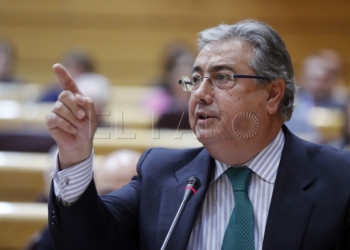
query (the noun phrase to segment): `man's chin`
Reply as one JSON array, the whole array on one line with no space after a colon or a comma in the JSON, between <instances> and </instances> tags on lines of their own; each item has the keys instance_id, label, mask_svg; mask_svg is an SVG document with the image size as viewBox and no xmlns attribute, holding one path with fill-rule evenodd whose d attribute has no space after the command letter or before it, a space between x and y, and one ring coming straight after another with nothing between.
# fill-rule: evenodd
<instances>
[{"instance_id":1,"label":"man's chin","mask_svg":"<svg viewBox=\"0 0 350 250\"><path fill-rule=\"evenodd\" d=\"M196 130L196 132L195 133L198 140L200 142L205 146L206 144L210 144L218 140L217 135L215 130L211 129L212 130Z\"/></svg>"},{"instance_id":2,"label":"man's chin","mask_svg":"<svg viewBox=\"0 0 350 250\"><path fill-rule=\"evenodd\" d=\"M232 135L230 134L225 130L219 129L221 130L219 130L215 128L205 129L201 128L203 129L197 127L196 131L195 129L195 134L199 142L200 142L204 145L206 144L210 144L223 140L228 140L233 139Z\"/></svg>"}]
</instances>

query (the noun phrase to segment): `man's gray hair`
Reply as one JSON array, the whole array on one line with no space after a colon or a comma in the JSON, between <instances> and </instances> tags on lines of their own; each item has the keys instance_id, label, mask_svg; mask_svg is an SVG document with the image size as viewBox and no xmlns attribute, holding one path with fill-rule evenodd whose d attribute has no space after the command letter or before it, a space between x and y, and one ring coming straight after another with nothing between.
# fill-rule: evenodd
<instances>
[{"instance_id":1,"label":"man's gray hair","mask_svg":"<svg viewBox=\"0 0 350 250\"><path fill-rule=\"evenodd\" d=\"M199 33L198 43L199 51L206 45L210 43L232 39L239 39L248 42L251 46L255 57L249 62L249 66L253 69L256 75L269 77L268 78L272 81L282 77L285 81L286 87L284 95L279 106L279 113L283 121L288 121L291 117L294 105L294 95L297 88L292 61L283 41L277 32L271 27L265 23L252 20L245 20L232 25L222 24L216 27L205 30ZM266 80L258 80L259 83L266 84Z\"/></svg>"}]
</instances>

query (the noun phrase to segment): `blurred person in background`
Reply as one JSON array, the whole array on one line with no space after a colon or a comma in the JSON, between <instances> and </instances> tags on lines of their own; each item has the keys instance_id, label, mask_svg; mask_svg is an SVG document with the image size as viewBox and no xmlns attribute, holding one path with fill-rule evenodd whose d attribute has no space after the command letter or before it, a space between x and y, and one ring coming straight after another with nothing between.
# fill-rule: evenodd
<instances>
[{"instance_id":1,"label":"blurred person in background","mask_svg":"<svg viewBox=\"0 0 350 250\"><path fill-rule=\"evenodd\" d=\"M333 72L333 64L328 61L324 56L317 54L309 57L305 61L303 67L303 72L301 78L301 91L299 97L300 99L307 100L314 103L315 106L328 107L337 107L335 108L341 107L342 103L333 97L333 91L336 84Z\"/></svg>"},{"instance_id":2,"label":"blurred person in background","mask_svg":"<svg viewBox=\"0 0 350 250\"><path fill-rule=\"evenodd\" d=\"M70 74L74 79L82 75L96 72L95 63L91 55L86 51L82 49L76 48L77 49L72 49L67 52L60 61L66 68ZM58 82L55 79L55 82L50 84L47 89L45 89L42 95L38 100L40 102L55 102L62 91L62 89Z\"/></svg>"},{"instance_id":3,"label":"blurred person in background","mask_svg":"<svg viewBox=\"0 0 350 250\"><path fill-rule=\"evenodd\" d=\"M143 107L148 110L154 112L159 118L158 124L156 126L160 128L171 128L176 129L179 127L183 129L191 129L188 120L188 103L190 95L177 86L176 84L181 77L185 75L190 75L192 72L192 68L196 55L193 49L187 44L182 42L174 41L166 46L163 53L161 62L162 72L159 79L156 80L152 85L157 86L156 90L148 94L143 101Z\"/></svg>"},{"instance_id":4,"label":"blurred person in background","mask_svg":"<svg viewBox=\"0 0 350 250\"><path fill-rule=\"evenodd\" d=\"M15 66L15 49L13 44L7 40L5 39L0 39L0 83L19 83L24 82L24 80L16 75L14 70Z\"/></svg>"},{"instance_id":5,"label":"blurred person in background","mask_svg":"<svg viewBox=\"0 0 350 250\"><path fill-rule=\"evenodd\" d=\"M345 104L348 102L349 93L349 89L345 82L344 65L344 61L340 53L333 49L328 48L320 51L319 54L322 57L328 62L328 72L331 79L331 82L333 82L334 86L332 89L332 94L334 99L335 99L339 102Z\"/></svg>"},{"instance_id":6,"label":"blurred person in background","mask_svg":"<svg viewBox=\"0 0 350 250\"><path fill-rule=\"evenodd\" d=\"M329 70L329 74L335 86L333 87L332 92L333 97L337 102L342 104L345 108L345 115L344 136L344 149L350 150L350 95L349 88L346 83L345 79L345 75L344 68L345 70L344 60L343 56L339 52L335 50L330 48L322 49L319 54L328 61L329 65L328 70Z\"/></svg>"},{"instance_id":7,"label":"blurred person in background","mask_svg":"<svg viewBox=\"0 0 350 250\"><path fill-rule=\"evenodd\" d=\"M103 162L96 172L94 176L95 176L97 192L101 195L103 195L119 189L124 185L128 184L133 176L137 175L136 168L137 163L141 155L139 152L132 150L119 150L111 153L104 158Z\"/></svg>"},{"instance_id":8,"label":"blurred person in background","mask_svg":"<svg viewBox=\"0 0 350 250\"><path fill-rule=\"evenodd\" d=\"M344 150L350 151L350 99L349 99L346 105L346 118L344 132Z\"/></svg>"},{"instance_id":9,"label":"blurred person in background","mask_svg":"<svg viewBox=\"0 0 350 250\"><path fill-rule=\"evenodd\" d=\"M131 178L137 174L136 170L136 166L141 154L133 150L125 149L115 151L107 155L96 169L94 173L97 191L99 195L104 195L119 189L130 182ZM25 249L26 250L54 250L54 248L48 228L47 226L43 231L32 236ZM53 167L53 165L45 170L44 176L45 188L40 202L47 202L49 195L51 183L51 174ZM56 153L57 149L53 149L51 152L51 160L56 157Z\"/></svg>"},{"instance_id":10,"label":"blurred person in background","mask_svg":"<svg viewBox=\"0 0 350 250\"><path fill-rule=\"evenodd\" d=\"M320 52L320 53L312 55L305 59L302 70L302 74L300 78L300 83L301 87L296 99L296 107L291 119L287 124L291 131L308 140L317 143L322 143L329 144L337 148L343 148L344 144L343 135L345 111L345 106L341 99L334 97L335 88L339 79L335 72L335 64Z\"/></svg>"},{"instance_id":11,"label":"blurred person in background","mask_svg":"<svg viewBox=\"0 0 350 250\"><path fill-rule=\"evenodd\" d=\"M79 88L85 95L90 97L94 100L96 113L98 114L98 126L104 126L103 119L103 111L107 104L109 99L109 95L111 91L111 86L110 82L107 78L102 75L95 73L85 73L76 77L76 83Z\"/></svg>"}]
</instances>

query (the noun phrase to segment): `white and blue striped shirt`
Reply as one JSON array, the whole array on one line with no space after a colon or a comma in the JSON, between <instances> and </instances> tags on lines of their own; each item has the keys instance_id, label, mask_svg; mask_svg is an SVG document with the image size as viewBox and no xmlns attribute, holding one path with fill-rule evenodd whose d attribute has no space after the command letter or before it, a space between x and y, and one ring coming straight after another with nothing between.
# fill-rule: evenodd
<instances>
[{"instance_id":1,"label":"white and blue striped shirt","mask_svg":"<svg viewBox=\"0 0 350 250\"><path fill-rule=\"evenodd\" d=\"M58 165L58 154L54 169L51 175L54 183L54 191L57 198L65 205L69 205L79 199L79 198L88 186L92 178L93 174L93 151L89 158L75 165L70 168L60 171Z\"/></svg>"},{"instance_id":2,"label":"white and blue striped shirt","mask_svg":"<svg viewBox=\"0 0 350 250\"><path fill-rule=\"evenodd\" d=\"M215 176L210 184L200 212L197 217L189 242L187 249L192 250L196 249L205 250L221 249L224 234L234 206L234 194L231 182L224 173L230 166L216 161ZM255 249L260 250L262 246L267 218L272 195L277 172L284 143L284 135L281 129L275 139L262 151L245 165L253 171L249 188L249 197L252 203L254 211L255 223L254 227L255 233ZM93 152L88 159L68 169L59 172L57 161L52 176L54 183L54 188L55 194L64 205L68 205L76 201L86 189L90 182L93 174Z\"/></svg>"},{"instance_id":3,"label":"white and blue striped shirt","mask_svg":"<svg viewBox=\"0 0 350 250\"><path fill-rule=\"evenodd\" d=\"M196 249L205 250L221 249L221 247L225 232L227 226L234 206L234 194L231 182L224 172L231 167L216 160L215 176L209 185L207 193L202 205L201 211L198 215L192 231L187 249L192 250ZM255 245L256 250L262 249L263 240L264 236L266 223L275 181L284 143L284 134L281 129L275 139L262 151L245 165L253 171L249 187L248 193L253 206L255 221L254 227Z\"/></svg>"}]
</instances>

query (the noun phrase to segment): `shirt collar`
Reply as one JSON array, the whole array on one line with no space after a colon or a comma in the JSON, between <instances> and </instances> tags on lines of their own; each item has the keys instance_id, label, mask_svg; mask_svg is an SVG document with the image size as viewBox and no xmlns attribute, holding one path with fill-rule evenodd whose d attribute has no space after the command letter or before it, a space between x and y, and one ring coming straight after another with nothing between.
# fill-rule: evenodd
<instances>
[{"instance_id":1,"label":"shirt collar","mask_svg":"<svg viewBox=\"0 0 350 250\"><path fill-rule=\"evenodd\" d=\"M282 151L284 144L285 138L282 128L272 142L257 155L255 156L245 164L249 168L256 174L269 183L274 184L276 179L277 171L281 157ZM230 166L226 164L222 163L215 159L216 165L215 174L212 182L216 181Z\"/></svg>"}]
</instances>

